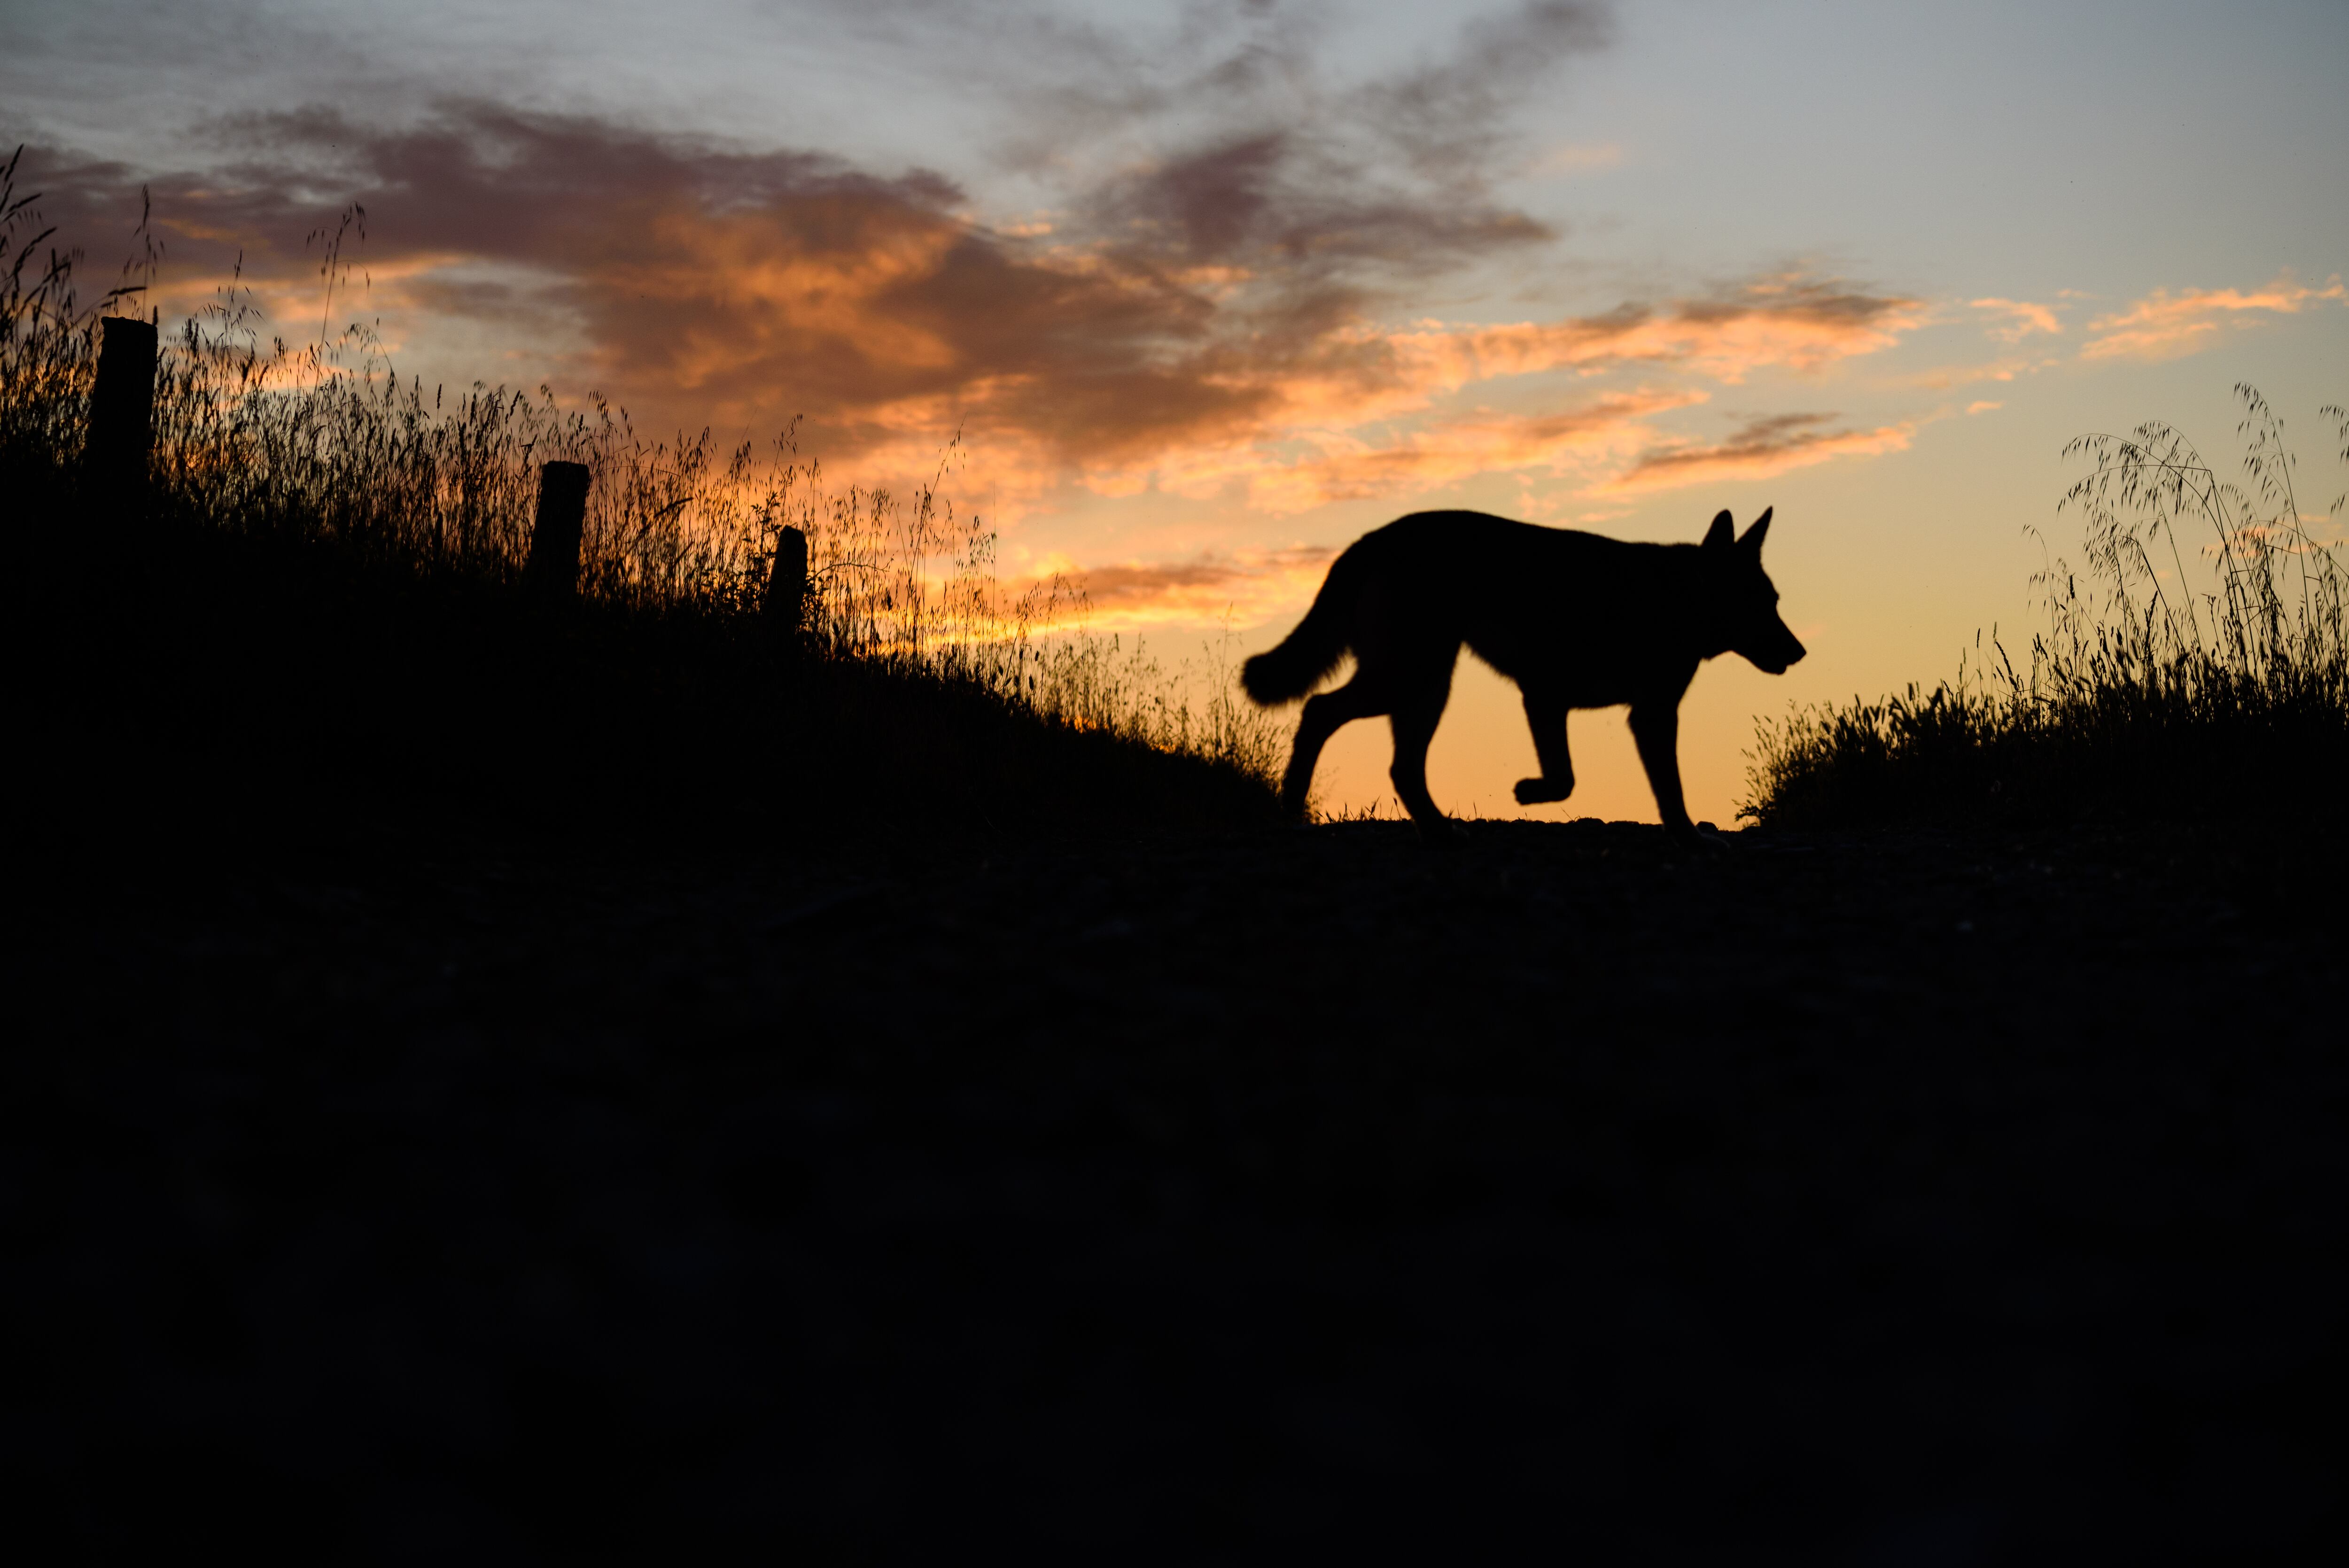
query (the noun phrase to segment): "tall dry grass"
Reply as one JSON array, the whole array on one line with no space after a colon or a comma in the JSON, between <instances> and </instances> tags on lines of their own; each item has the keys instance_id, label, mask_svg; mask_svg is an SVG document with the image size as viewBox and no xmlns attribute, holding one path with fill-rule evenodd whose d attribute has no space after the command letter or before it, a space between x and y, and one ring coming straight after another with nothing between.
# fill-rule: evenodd
<instances>
[{"instance_id":1,"label":"tall dry grass","mask_svg":"<svg viewBox=\"0 0 2349 1568\"><path fill-rule=\"evenodd\" d=\"M2344 783L2349 765L2349 635L2341 539L2318 539L2302 505L2282 420L2254 387L2240 384L2242 482L2224 479L2178 430L2150 420L2126 436L2083 435L2064 453L2089 468L2059 501L2059 514L2079 519L2082 566L2054 556L2034 579L2047 614L2020 667L1997 641L1931 691L1802 710L1760 727L1743 814L1768 825L1834 825L1899 819L2146 817L2254 820L2277 802ZM2343 461L2349 464L2349 410L2326 406ZM2333 499L2322 524L2336 536L2349 494Z\"/></svg>"},{"instance_id":2,"label":"tall dry grass","mask_svg":"<svg viewBox=\"0 0 2349 1568\"><path fill-rule=\"evenodd\" d=\"M646 618L755 619L781 529L795 526L807 536L812 592L805 636L815 655L977 691L1015 711L1073 728L1107 731L1159 750L1211 758L1269 782L1286 754L1285 725L1239 697L1229 636L1170 665L1137 638L1093 634L1082 591L1058 578L1012 591L996 574L997 535L951 498L959 450L950 445L935 473L903 492L885 485L833 487L788 428L768 444L719 448L709 431L651 439L602 396L567 409L543 384L534 391L478 384L458 392L401 377L367 325L327 332L336 291L347 286L347 242L364 236L365 212L352 206L318 240L324 303L317 338L298 347L265 332L250 292L234 284L160 344L150 494L154 511L223 534L324 544L372 568L497 590L517 586L527 556L539 465L556 459L585 464L591 474L579 582L582 598L605 611ZM137 309L158 261L151 245L118 286L88 302L77 295L74 253L56 248L11 160L0 175L0 241L11 265L0 283L0 459L18 476L38 469L68 486L88 424L100 317Z\"/></svg>"}]
</instances>

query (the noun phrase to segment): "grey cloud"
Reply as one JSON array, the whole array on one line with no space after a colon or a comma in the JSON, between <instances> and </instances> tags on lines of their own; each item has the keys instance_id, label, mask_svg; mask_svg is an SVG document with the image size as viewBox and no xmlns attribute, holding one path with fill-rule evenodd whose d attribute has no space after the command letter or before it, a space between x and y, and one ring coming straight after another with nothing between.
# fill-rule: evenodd
<instances>
[{"instance_id":1,"label":"grey cloud","mask_svg":"<svg viewBox=\"0 0 2349 1568\"><path fill-rule=\"evenodd\" d=\"M1363 89L1363 117L1422 170L1439 177L1475 176L1480 160L1491 153L1514 107L1566 57L1605 49L1614 39L1614 9L1603 0L1534 0L1506 17L1476 20L1464 28L1460 46L1452 57Z\"/></svg>"},{"instance_id":2,"label":"grey cloud","mask_svg":"<svg viewBox=\"0 0 2349 1568\"><path fill-rule=\"evenodd\" d=\"M317 263L296 242L345 198L359 201L370 218L362 264L450 256L522 265L553 280L521 304L535 311L559 303L585 325L603 376L631 401L687 417L729 400L806 413L825 450L844 455L884 435L870 416L889 402L994 387L986 412L1069 452L1112 458L1242 425L1273 396L1223 341L1215 304L1146 264L1058 265L955 214L959 191L931 173L874 178L816 154L743 152L574 118L525 115L494 106L455 104L417 126L377 131L320 108L252 118L221 128L236 156L223 171L156 177L157 211L184 261L224 268L232 246L250 238L252 273L295 278ZM121 166L47 157L31 160L72 229L98 246L136 220L137 190ZM504 311L504 284L425 279L418 292L440 309ZM800 304L742 293L742 273L796 268Z\"/></svg>"},{"instance_id":3,"label":"grey cloud","mask_svg":"<svg viewBox=\"0 0 2349 1568\"><path fill-rule=\"evenodd\" d=\"M1038 123L1124 125L1151 154L1122 169L1092 170L1071 191L1069 217L1048 241L997 232L968 220L962 188L926 170L880 176L820 151L758 150L583 116L532 113L482 101L450 101L407 121L374 122L319 106L219 118L202 127L185 170L148 171L176 263L221 269L240 247L252 272L295 279L317 264L299 239L354 199L370 218L361 264L452 257L528 268L541 282L426 275L409 285L422 306L460 315L564 313L583 328L608 390L682 416L722 403L808 414L811 437L841 456L886 436L878 410L910 398L971 398L976 421L998 420L1089 460L1131 460L1178 442L1245 435L1300 371L1378 385L1395 374L1390 352L1352 332L1404 287L1474 259L1551 240L1545 225L1489 198L1473 174L1434 181L1420 165L1374 158L1381 136L1457 150L1496 132L1535 72L1605 36L1603 6L1539 4L1468 31L1444 58L1361 92L1319 84L1313 18L1274 7L1220 5L1188 11L1171 64L1142 57L1126 39L1030 12L1012 18L1050 65L1085 65L1086 87L1053 98ZM102 266L130 249L138 182L128 168L44 151L51 210ZM808 280L797 311L743 289L746 273L797 268ZM948 11L881 7L873 26L947 26ZM828 320L823 293L863 290Z\"/></svg>"},{"instance_id":4,"label":"grey cloud","mask_svg":"<svg viewBox=\"0 0 2349 1568\"><path fill-rule=\"evenodd\" d=\"M1621 478L1628 482L1682 469L1707 469L1731 464L1781 459L1815 448L1847 434L1824 428L1839 416L1833 413L1797 412L1753 419L1717 444L1663 448L1645 453Z\"/></svg>"},{"instance_id":5,"label":"grey cloud","mask_svg":"<svg viewBox=\"0 0 2349 1568\"><path fill-rule=\"evenodd\" d=\"M1126 167L1072 194L1083 220L1134 247L1192 262L1278 263L1290 268L1415 277L1477 254L1554 239L1549 226L1492 200L1485 170L1525 98L1564 57L1603 47L1612 35L1612 9L1599 0L1537 0L1500 17L1471 21L1444 55L1386 77L1352 85L1325 79L1311 23L1213 11L1240 31L1207 26L1171 60L1108 59L1081 85L1033 98L1015 156L1048 171L1081 170L1083 147L1123 149Z\"/></svg>"}]
</instances>

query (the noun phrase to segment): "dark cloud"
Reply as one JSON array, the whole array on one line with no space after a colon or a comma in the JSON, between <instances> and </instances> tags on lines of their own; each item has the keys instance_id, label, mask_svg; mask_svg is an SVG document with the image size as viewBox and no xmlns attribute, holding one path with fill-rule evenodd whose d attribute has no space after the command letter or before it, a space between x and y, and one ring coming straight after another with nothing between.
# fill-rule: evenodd
<instances>
[{"instance_id":1,"label":"dark cloud","mask_svg":"<svg viewBox=\"0 0 2349 1568\"><path fill-rule=\"evenodd\" d=\"M103 277L98 294L115 280L113 268L144 253L140 231L145 216L138 172L118 161L76 157L35 144L18 150L15 191L26 206L16 222L16 242L20 248L46 231L43 248L79 258L76 273L82 295L92 294L88 284Z\"/></svg>"},{"instance_id":2,"label":"dark cloud","mask_svg":"<svg viewBox=\"0 0 2349 1568\"><path fill-rule=\"evenodd\" d=\"M750 150L593 119L460 101L409 124L362 124L326 106L226 118L207 126L211 167L152 180L174 265L215 274L242 249L250 277L297 279L323 258L296 242L348 201L367 213L361 266L408 282L407 304L487 321L566 312L590 344L590 370L605 387L657 417L771 421L803 412L835 453L885 440L905 406L928 400L947 421L1016 429L1070 459L1124 462L1174 444L1242 436L1280 399L1279 384L1298 374L1375 380L1393 373L1383 350L1355 334L1397 282L1487 251L1546 239L1543 226L1475 197L1402 192L1334 158L1324 139L1289 129L1223 139L1081 193L1073 219L1050 234L999 233L968 218L962 189L927 170L880 177L819 152ZM115 230L127 248L130 173L118 165L51 163L47 174L90 245Z\"/></svg>"},{"instance_id":3,"label":"dark cloud","mask_svg":"<svg viewBox=\"0 0 2349 1568\"><path fill-rule=\"evenodd\" d=\"M1838 417L1832 413L1790 413L1753 419L1718 444L1687 443L1652 448L1603 489L1619 493L1664 489L1702 481L1764 478L1837 457L1871 455L1905 449L1916 432L1914 423L1891 425L1870 430L1832 430L1826 428Z\"/></svg>"},{"instance_id":4,"label":"dark cloud","mask_svg":"<svg viewBox=\"0 0 2349 1568\"><path fill-rule=\"evenodd\" d=\"M1720 284L1710 294L1678 302L1675 312L1684 320L1698 324L1719 324L1764 314L1788 322L1805 322L1830 331L1862 331L1874 329L1889 319L1915 310L1920 303L1911 297L1881 294L1840 279L1811 277L1798 273Z\"/></svg>"},{"instance_id":5,"label":"dark cloud","mask_svg":"<svg viewBox=\"0 0 2349 1568\"><path fill-rule=\"evenodd\" d=\"M1218 258L1237 253L1271 220L1288 217L1275 211L1276 185L1289 150L1284 133L1266 132L1205 148L1169 161L1128 183L1105 204L1140 222L1164 224L1167 238L1192 258Z\"/></svg>"},{"instance_id":6,"label":"dark cloud","mask_svg":"<svg viewBox=\"0 0 2349 1568\"><path fill-rule=\"evenodd\" d=\"M1714 468L1728 463L1770 459L1814 447L1833 438L1824 428L1838 417L1832 413L1791 413L1754 419L1720 443L1651 450L1632 466L1629 477L1640 477L1694 467Z\"/></svg>"},{"instance_id":7,"label":"dark cloud","mask_svg":"<svg viewBox=\"0 0 2349 1568\"><path fill-rule=\"evenodd\" d=\"M531 262L571 253L591 261L629 250L631 222L657 223L664 212L694 209L715 214L791 210L809 242L835 247L861 242L860 215L887 210L943 215L964 193L945 177L918 170L890 180L871 176L816 152L740 152L687 139L656 135L588 118L528 114L477 102L450 104L420 123L400 128L365 127L326 107L240 117L215 122L211 132L232 154L222 186L188 191L209 208L264 225L292 211L347 198L361 201L399 247Z\"/></svg>"},{"instance_id":8,"label":"dark cloud","mask_svg":"<svg viewBox=\"0 0 2349 1568\"><path fill-rule=\"evenodd\" d=\"M1475 177L1499 139L1510 112L1562 61L1572 55L1597 52L1613 42L1614 8L1601 0L1535 0L1503 17L1476 19L1468 24L1454 54L1388 81L1371 84L1361 94L1362 116L1421 170L1442 178Z\"/></svg>"},{"instance_id":9,"label":"dark cloud","mask_svg":"<svg viewBox=\"0 0 2349 1568\"><path fill-rule=\"evenodd\" d=\"M1285 279L1321 278L1337 272L1380 274L1389 281L1441 270L1471 257L1556 238L1555 230L1522 212L1488 201L1472 189L1440 198L1382 186L1361 170L1294 132L1267 131L1200 146L1146 170L1112 182L1086 203L1094 224L1130 253L1159 262L1282 269Z\"/></svg>"},{"instance_id":10,"label":"dark cloud","mask_svg":"<svg viewBox=\"0 0 2349 1568\"><path fill-rule=\"evenodd\" d=\"M982 418L1008 419L1072 450L1116 451L1188 437L1247 417L1268 395L1230 377L1212 301L1143 259L1045 256L1034 243L989 232L956 212L963 193L934 173L875 178L814 153L745 153L585 119L462 103L415 126L378 130L319 108L243 119L218 128L233 156L218 172L155 179L156 206L179 263L217 272L239 246L254 276L297 276L318 260L295 242L347 199L366 210L365 264L387 274L435 259L504 264L543 280L522 294L511 282L425 278L414 286L419 302L442 311L496 313L559 302L585 325L599 377L637 402L659 401L688 418L719 404L809 415L848 449L880 434L866 425L878 409L909 399L967 397ZM101 248L137 197L119 165L50 160L41 171L71 228Z\"/></svg>"},{"instance_id":11,"label":"dark cloud","mask_svg":"<svg viewBox=\"0 0 2349 1568\"><path fill-rule=\"evenodd\" d=\"M572 377L630 404L643 427L772 428L801 413L814 449L837 459L962 427L980 447L1019 449L1031 469L1137 469L1177 449L1243 444L1288 427L1340 429L1412 413L1475 379L1639 361L1674 361L1731 379L1759 365L1807 366L1882 346L1914 323L1916 301L1795 273L1749 280L1700 297L1545 323L1399 333L1380 326L1432 274L1551 239L1549 229L1486 197L1475 165L1542 71L1608 37L1605 6L1557 2L1467 26L1450 53L1367 88L1317 93L1309 37L1267 21L1237 46L1208 26L1186 70L1149 75L1092 34L1070 46L1107 62L1093 108L1166 136L1161 150L1078 190L1053 224L997 229L972 219L958 184L926 170L880 175L820 151L753 150L594 119L452 101L407 123L365 123L326 106L222 119L205 127L204 170L151 180L170 266L213 276L242 249L250 276L299 284L322 260L300 241L349 201L368 215L360 261L401 307L522 343L566 335L586 346ZM137 187L123 166L50 156L43 172L69 226L101 257L110 239L130 253ZM1446 442L1406 441L1386 466L1413 474L1560 450L1579 434L1519 422L1462 424ZM1650 476L1849 439L1821 429L1822 415L1754 426L1717 449L1654 451L1634 473ZM1260 488L1263 464L1188 461L1187 475L1238 474ZM1340 453L1288 463L1356 476L1377 463ZM1184 140L1175 108L1216 129Z\"/></svg>"},{"instance_id":12,"label":"dark cloud","mask_svg":"<svg viewBox=\"0 0 2349 1568\"><path fill-rule=\"evenodd\" d=\"M1137 175L1101 199L1109 218L1049 233L999 232L968 218L960 189L932 172L878 176L815 152L753 152L592 120L454 103L418 124L375 129L319 108L221 123L222 167L152 181L170 275L221 275L242 246L250 276L321 292L319 247L299 242L350 198L369 214L361 263L410 315L478 324L483 343L584 342L570 388L600 387L634 409L640 428L773 428L798 413L812 449L833 459L936 440L957 428L1035 488L1069 470L1140 472L1167 459L1189 492L1239 483L1261 504L1289 508L1487 470L1578 460L1684 397L1659 394L1588 430L1556 418L1465 418L1353 449L1315 439L1302 452L1240 454L1262 437L1414 415L1457 388L1492 377L1664 362L1732 383L1766 366L1804 369L1889 346L1921 318L1916 299L1797 273L1764 275L1672 302L1630 302L1599 315L1479 327L1381 328L1407 270L1518 237L1478 233L1479 208L1445 213L1288 189L1294 150L1273 136ZM1828 415L1795 414L1754 423L1719 444L1652 447L1613 486L1637 489L1775 469L1899 444L1900 432L1836 431ZM99 255L136 253L137 186L121 165L32 159L65 225ZM525 353L513 380L549 374Z\"/></svg>"},{"instance_id":13,"label":"dark cloud","mask_svg":"<svg viewBox=\"0 0 2349 1568\"><path fill-rule=\"evenodd\" d=\"M1068 147L1137 136L1147 150L1135 169L1102 179L1077 204L1093 223L1141 249L1196 263L1419 277L1477 255L1554 239L1550 227L1491 198L1488 173L1517 109L1567 56L1603 47L1612 35L1612 8L1598 0L1537 0L1501 16L1470 21L1443 57L1351 87L1321 82L1309 31L1272 17L1237 16L1242 35L1193 62L1131 62L1081 90L1044 96L1034 104L1030 143L1065 165Z\"/></svg>"}]
</instances>

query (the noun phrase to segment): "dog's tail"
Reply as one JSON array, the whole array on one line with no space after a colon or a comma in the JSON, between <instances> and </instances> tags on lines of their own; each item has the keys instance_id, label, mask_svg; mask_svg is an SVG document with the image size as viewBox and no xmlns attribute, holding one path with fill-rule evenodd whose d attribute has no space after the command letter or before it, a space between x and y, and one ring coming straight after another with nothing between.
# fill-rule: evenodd
<instances>
[{"instance_id":1,"label":"dog's tail","mask_svg":"<svg viewBox=\"0 0 2349 1568\"><path fill-rule=\"evenodd\" d=\"M1350 647L1353 604L1361 569L1357 544L1340 556L1331 568L1305 618L1279 645L1245 661L1241 672L1242 687L1258 706L1270 707L1304 696L1343 659Z\"/></svg>"}]
</instances>

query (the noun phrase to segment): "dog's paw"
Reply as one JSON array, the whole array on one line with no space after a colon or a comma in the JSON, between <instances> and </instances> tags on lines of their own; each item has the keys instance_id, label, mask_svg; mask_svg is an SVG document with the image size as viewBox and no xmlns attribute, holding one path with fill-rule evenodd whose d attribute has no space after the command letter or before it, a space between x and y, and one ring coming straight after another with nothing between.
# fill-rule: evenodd
<instances>
[{"instance_id":1,"label":"dog's paw","mask_svg":"<svg viewBox=\"0 0 2349 1568\"><path fill-rule=\"evenodd\" d=\"M1519 779L1514 787L1515 799L1521 805L1555 802L1568 799L1572 794L1573 781L1556 782L1542 777Z\"/></svg>"},{"instance_id":2,"label":"dog's paw","mask_svg":"<svg viewBox=\"0 0 2349 1568\"><path fill-rule=\"evenodd\" d=\"M1700 853L1710 854L1727 854L1733 852L1733 848L1709 822L1673 830L1672 837L1675 843Z\"/></svg>"}]
</instances>

